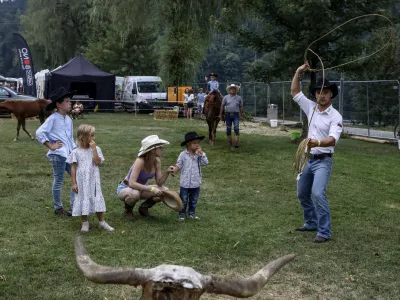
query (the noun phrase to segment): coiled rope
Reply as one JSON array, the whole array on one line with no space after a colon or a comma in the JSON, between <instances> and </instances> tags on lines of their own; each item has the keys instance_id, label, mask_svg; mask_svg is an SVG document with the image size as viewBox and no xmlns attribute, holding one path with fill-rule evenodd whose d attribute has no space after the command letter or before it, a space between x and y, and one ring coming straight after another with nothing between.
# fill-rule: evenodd
<instances>
[{"instance_id":1,"label":"coiled rope","mask_svg":"<svg viewBox=\"0 0 400 300\"><path fill-rule=\"evenodd\" d=\"M392 41L392 33L390 36L388 41L381 47L377 50L370 54L358 58L345 63L340 64L329 68L325 68L322 60L318 54L313 51L310 47L315 43L320 40L347 24L351 22L361 18L370 17L374 16L383 18L389 22L393 33L395 33L395 27L392 21L387 17L383 15L377 14L368 14L356 17L355 17L336 27L330 31L314 41L306 48L304 55L304 62L307 62L307 55L309 51L317 57L321 64L321 69L307 69L311 72L317 72L322 71L322 87L312 114L308 123L308 128L309 128L314 114L317 108L323 89L325 82L325 70L329 70L337 68L359 61L370 57L378 53L384 49L389 46ZM307 138L300 143L294 158L293 167L298 173L302 173L308 161L310 154L311 148L307 146L311 139Z\"/></svg>"}]
</instances>

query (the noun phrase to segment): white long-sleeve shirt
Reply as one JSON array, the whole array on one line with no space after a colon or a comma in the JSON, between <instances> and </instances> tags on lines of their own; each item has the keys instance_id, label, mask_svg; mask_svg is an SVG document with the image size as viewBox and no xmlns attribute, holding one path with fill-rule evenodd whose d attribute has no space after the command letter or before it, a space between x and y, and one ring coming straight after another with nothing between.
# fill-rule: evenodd
<instances>
[{"instance_id":1,"label":"white long-sleeve shirt","mask_svg":"<svg viewBox=\"0 0 400 300\"><path fill-rule=\"evenodd\" d=\"M58 113L59 112L55 112L48 117L44 123L40 126L36 132L36 136L38 141L43 144L47 141L51 143L58 141L62 142L62 147L58 149L54 150L49 150L46 156L49 158L50 155L59 155L63 157L67 158L68 156L76 146L76 145L73 139L73 124L72 119L68 116L64 116Z\"/></svg>"},{"instance_id":2,"label":"white long-sleeve shirt","mask_svg":"<svg viewBox=\"0 0 400 300\"><path fill-rule=\"evenodd\" d=\"M184 150L186 151L181 152L178 158L176 165L181 170L180 181L180 186L184 188L197 188L201 186L202 180L201 166L208 165L208 159L204 151L201 157L197 151L193 157L190 155L188 150Z\"/></svg>"},{"instance_id":3,"label":"white long-sleeve shirt","mask_svg":"<svg viewBox=\"0 0 400 300\"><path fill-rule=\"evenodd\" d=\"M310 119L313 113L314 109L316 110L309 125L308 138L319 140L327 139L330 136L335 139L335 146L338 141L343 130L342 117L338 111L334 109L332 105L325 110L321 112L318 109L318 107L315 109L316 103L308 98L301 92L294 96L293 100L297 103L307 116L308 120ZM334 146L330 146L328 147L315 147L311 149L311 154L334 153Z\"/></svg>"}]
</instances>

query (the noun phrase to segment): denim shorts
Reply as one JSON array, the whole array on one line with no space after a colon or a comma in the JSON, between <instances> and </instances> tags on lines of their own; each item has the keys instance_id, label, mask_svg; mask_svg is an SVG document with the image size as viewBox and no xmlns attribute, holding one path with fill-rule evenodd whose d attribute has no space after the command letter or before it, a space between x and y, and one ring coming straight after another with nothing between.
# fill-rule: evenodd
<instances>
[{"instance_id":1,"label":"denim shorts","mask_svg":"<svg viewBox=\"0 0 400 300\"><path fill-rule=\"evenodd\" d=\"M120 181L117 187L116 193L118 197L120 193L123 189L130 187L127 185L122 181Z\"/></svg>"}]
</instances>

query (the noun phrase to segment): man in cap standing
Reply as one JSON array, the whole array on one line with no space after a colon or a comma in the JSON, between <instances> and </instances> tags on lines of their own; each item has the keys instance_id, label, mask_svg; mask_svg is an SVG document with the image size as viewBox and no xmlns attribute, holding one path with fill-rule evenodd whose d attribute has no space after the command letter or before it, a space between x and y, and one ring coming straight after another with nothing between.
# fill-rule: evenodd
<instances>
[{"instance_id":1,"label":"man in cap standing","mask_svg":"<svg viewBox=\"0 0 400 300\"><path fill-rule=\"evenodd\" d=\"M318 80L317 85L310 90L313 96L317 99L317 103L308 99L301 91L300 86L300 74L309 69L308 63L305 63L297 69L291 84L291 93L294 101L298 103L300 107L311 121L309 125L308 135L309 141L308 145L311 149L309 159L302 173L298 174L297 189L297 197L303 209L304 215L304 225L295 229L298 231L317 231L317 235L312 242L319 243L328 241L331 236L331 227L330 210L326 195L326 189L332 168L332 156L336 145L340 137L342 130L342 117L338 111L332 107L332 100L338 93L338 88L336 84L331 84L327 79L323 80Z\"/></svg>"},{"instance_id":2,"label":"man in cap standing","mask_svg":"<svg viewBox=\"0 0 400 300\"><path fill-rule=\"evenodd\" d=\"M235 136L234 139L234 147L238 149L239 137L239 126L240 118L243 114L243 100L241 96L237 95L238 91L239 91L240 87L234 84L230 84L227 88L228 95L224 96L221 106L219 115L219 119L222 120L222 114L224 110L226 123L227 129L226 127L226 132L228 139L228 144L232 146L232 136L231 138L232 125L233 123Z\"/></svg>"}]
</instances>

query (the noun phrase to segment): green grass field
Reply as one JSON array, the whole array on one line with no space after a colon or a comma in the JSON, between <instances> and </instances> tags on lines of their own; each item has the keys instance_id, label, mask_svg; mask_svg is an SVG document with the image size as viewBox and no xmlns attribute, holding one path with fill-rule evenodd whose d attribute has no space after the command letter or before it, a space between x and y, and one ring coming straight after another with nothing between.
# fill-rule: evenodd
<instances>
[{"instance_id":1,"label":"green grass field","mask_svg":"<svg viewBox=\"0 0 400 300\"><path fill-rule=\"evenodd\" d=\"M302 224L302 211L296 199L296 177L291 166L297 147L289 142L289 137L273 137L245 134L241 135L241 148L235 149L227 148L224 134L219 131L216 146L212 147L203 140L203 148L209 159L209 165L203 169L203 183L197 211L201 221L177 223L177 214L161 203L151 210L156 217L150 220L141 218L132 224L123 219L123 204L115 195L116 185L126 174L135 158L143 138L153 133L171 142L164 150L163 167L173 164L182 149L180 145L185 132L195 130L200 134L206 134L206 123L198 121L155 121L149 116L134 116L126 114L90 114L83 120L74 121L75 130L83 121L96 126L96 143L102 150L106 160L101 169L102 187L107 206L106 221L117 230L112 233L99 231L95 216L90 216L91 231L84 235L85 246L94 261L103 265L151 268L163 263L189 266L204 274L212 274L230 278L252 275L267 262L288 253L296 253L296 259L276 274L255 299L400 299L400 217L399 150L392 146L342 139L337 146L332 175L327 192L332 214L332 240L323 244L311 243L315 233L298 233L293 229ZM80 231L80 218L61 218L54 215L51 196L52 170L50 163L45 157L46 149L21 131L19 142L12 142L15 135L16 120L0 119L0 299L138 299L141 290L130 286L100 285L87 281L77 269L74 251L74 238ZM69 199L70 178L66 177L63 195L64 206L68 207ZM171 189L179 190L179 176L168 178L166 185ZM27 121L27 128L33 134L39 125L39 121ZM231 299L233 298L205 294L204 299Z\"/></svg>"}]
</instances>

